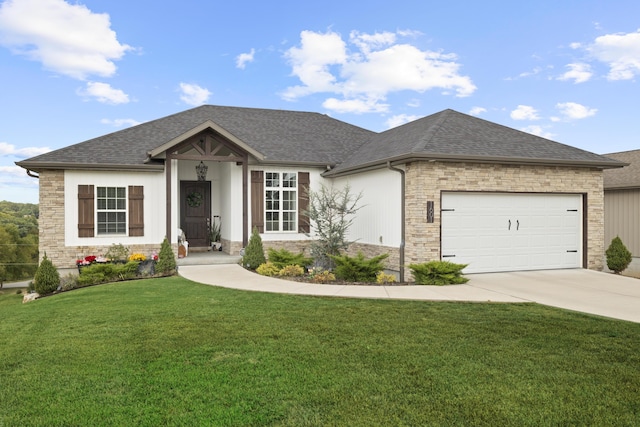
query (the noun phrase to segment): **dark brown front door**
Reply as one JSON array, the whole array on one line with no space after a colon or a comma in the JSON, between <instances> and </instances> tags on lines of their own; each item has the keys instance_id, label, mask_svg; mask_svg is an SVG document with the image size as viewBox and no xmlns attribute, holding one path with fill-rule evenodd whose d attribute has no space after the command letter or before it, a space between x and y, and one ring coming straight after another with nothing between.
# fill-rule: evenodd
<instances>
[{"instance_id":1,"label":"dark brown front door","mask_svg":"<svg viewBox=\"0 0 640 427\"><path fill-rule=\"evenodd\" d=\"M209 245L208 226L208 222L211 216L211 182L185 181L180 181L180 187L181 209L181 227L185 235L190 247L205 247Z\"/></svg>"}]
</instances>

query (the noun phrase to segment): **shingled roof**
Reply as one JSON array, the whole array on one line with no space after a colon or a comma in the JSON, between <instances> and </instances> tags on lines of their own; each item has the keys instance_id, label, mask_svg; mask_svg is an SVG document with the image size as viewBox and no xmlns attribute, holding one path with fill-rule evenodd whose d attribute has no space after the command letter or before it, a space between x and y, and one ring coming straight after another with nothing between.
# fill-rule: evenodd
<instances>
[{"instance_id":1,"label":"shingled roof","mask_svg":"<svg viewBox=\"0 0 640 427\"><path fill-rule=\"evenodd\" d=\"M372 167L382 167L388 162L401 162L419 159L432 159L436 160L565 165L609 168L622 167L624 163L451 110L446 110L381 133L377 133L340 121L319 113L205 105L67 147L19 162L19 166L36 171L45 168L69 169L73 168L136 169L140 168L163 169L162 158L150 159L148 154L209 122L252 149L258 162L267 163L320 165L335 167L327 175L345 174Z\"/></svg>"},{"instance_id":2,"label":"shingled roof","mask_svg":"<svg viewBox=\"0 0 640 427\"><path fill-rule=\"evenodd\" d=\"M380 165L389 161L398 163L411 160L424 159L455 161L491 162L525 164L564 165L600 167L620 167L624 164L596 154L471 116L448 109L443 111L383 132L374 136L368 143L361 146L348 158L328 174L337 175L354 170Z\"/></svg>"},{"instance_id":3,"label":"shingled roof","mask_svg":"<svg viewBox=\"0 0 640 427\"><path fill-rule=\"evenodd\" d=\"M605 170L604 175L604 189L611 189L640 188L640 150L629 151L606 154L603 156L630 164L627 166L620 169Z\"/></svg>"},{"instance_id":4,"label":"shingled roof","mask_svg":"<svg viewBox=\"0 0 640 427\"><path fill-rule=\"evenodd\" d=\"M209 121L214 123L254 150L260 153L265 162L288 162L293 164L336 165L375 134L371 131L340 121L319 113L205 105L70 146L19 162L20 166L35 170L39 168L80 168L84 167L107 168L141 168L159 166L162 162L147 162L148 153Z\"/></svg>"}]
</instances>

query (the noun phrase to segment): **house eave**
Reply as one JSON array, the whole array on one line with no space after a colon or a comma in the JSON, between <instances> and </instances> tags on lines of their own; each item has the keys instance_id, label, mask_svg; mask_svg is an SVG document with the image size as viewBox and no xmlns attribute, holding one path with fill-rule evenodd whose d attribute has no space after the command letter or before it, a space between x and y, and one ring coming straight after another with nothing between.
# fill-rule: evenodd
<instances>
[{"instance_id":1,"label":"house eave","mask_svg":"<svg viewBox=\"0 0 640 427\"><path fill-rule=\"evenodd\" d=\"M327 177L336 177L349 175L375 169L385 168L390 164L394 166L416 161L486 163L494 164L517 165L542 166L558 166L588 168L606 169L620 168L629 165L619 161L601 161L554 159L520 158L516 157L495 157L462 155L440 154L412 154L410 155L398 156L393 158L380 160L342 169L326 171L323 176Z\"/></svg>"},{"instance_id":2,"label":"house eave","mask_svg":"<svg viewBox=\"0 0 640 427\"><path fill-rule=\"evenodd\" d=\"M76 163L56 162L15 162L15 164L27 170L38 172L45 170L89 170L94 171L98 170L103 171L122 171L145 172L164 172L164 164L145 164L139 165L133 164L129 165L115 164Z\"/></svg>"}]
</instances>

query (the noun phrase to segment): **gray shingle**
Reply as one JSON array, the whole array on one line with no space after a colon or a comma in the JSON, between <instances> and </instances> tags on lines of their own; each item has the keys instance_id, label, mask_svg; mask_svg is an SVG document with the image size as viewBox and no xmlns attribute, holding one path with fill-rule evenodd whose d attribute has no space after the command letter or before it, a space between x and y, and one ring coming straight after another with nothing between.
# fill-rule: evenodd
<instances>
[{"instance_id":1,"label":"gray shingle","mask_svg":"<svg viewBox=\"0 0 640 427\"><path fill-rule=\"evenodd\" d=\"M209 120L220 126L266 157L265 161L277 161L297 163L328 164L336 164L371 137L373 132L329 117L318 113L205 105L70 146L20 162L21 166L49 163L58 163L65 164L74 163L102 165L143 165L148 152L170 141Z\"/></svg>"},{"instance_id":2,"label":"gray shingle","mask_svg":"<svg viewBox=\"0 0 640 427\"><path fill-rule=\"evenodd\" d=\"M509 159L515 162L520 161L524 163L572 163L597 164L617 167L616 162L599 155L474 117L451 110L445 110L378 134L368 143L363 145L347 159L334 169L333 174L367 165L381 164L390 159L405 159L413 157L426 157L446 159L466 159L478 161L492 161Z\"/></svg>"},{"instance_id":3,"label":"gray shingle","mask_svg":"<svg viewBox=\"0 0 640 427\"><path fill-rule=\"evenodd\" d=\"M622 152L604 154L606 157L630 164L628 166L618 169L604 170L604 189L639 188L640 188L640 150L633 150Z\"/></svg>"},{"instance_id":4,"label":"gray shingle","mask_svg":"<svg viewBox=\"0 0 640 427\"><path fill-rule=\"evenodd\" d=\"M619 167L620 163L605 157L450 110L446 110L378 134L318 113L205 105L93 139L19 162L20 166L36 170L39 166L67 168L71 165L137 167L145 166L146 154L208 121L212 121L264 156L264 162L303 163L318 165L337 165L331 174L343 173L370 165L383 165L386 161L422 157L495 161L499 159L527 163L561 163L598 165L604 167Z\"/></svg>"}]
</instances>

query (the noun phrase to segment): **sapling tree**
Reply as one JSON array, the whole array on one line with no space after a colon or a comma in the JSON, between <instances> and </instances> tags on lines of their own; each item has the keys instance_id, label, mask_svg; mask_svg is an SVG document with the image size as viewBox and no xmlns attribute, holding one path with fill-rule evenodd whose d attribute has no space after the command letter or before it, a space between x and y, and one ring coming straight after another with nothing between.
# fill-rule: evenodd
<instances>
[{"instance_id":1,"label":"sapling tree","mask_svg":"<svg viewBox=\"0 0 640 427\"><path fill-rule=\"evenodd\" d=\"M309 190L309 207L306 213L312 226L315 237L311 244L311 254L317 264L325 268L330 268L334 265L331 256L337 256L351 244L347 239L348 230L352 224L356 213L361 208L358 204L362 198L362 193L355 194L351 192L351 186L347 185L340 189L333 187L328 188L322 185L318 192Z\"/></svg>"}]
</instances>

